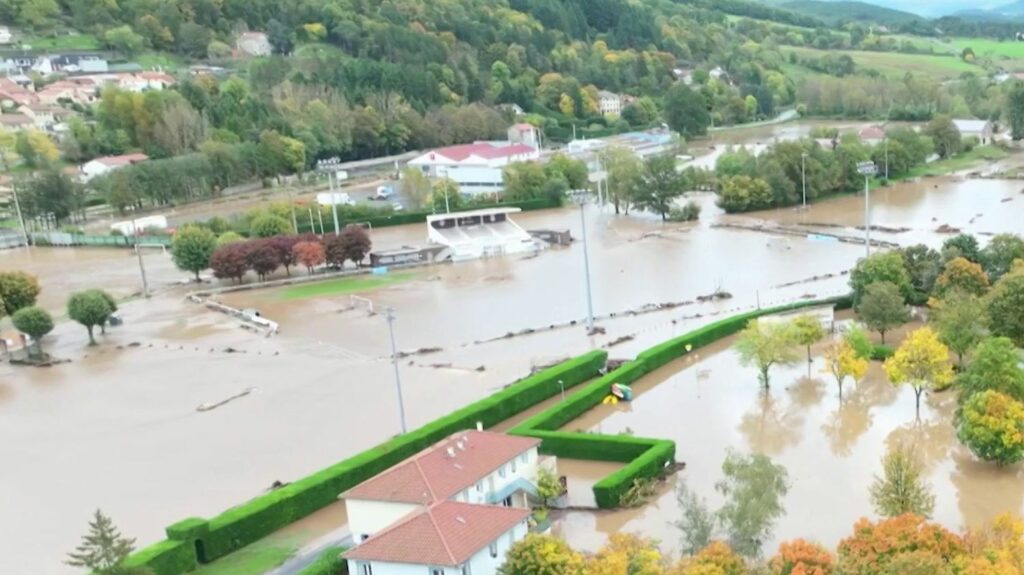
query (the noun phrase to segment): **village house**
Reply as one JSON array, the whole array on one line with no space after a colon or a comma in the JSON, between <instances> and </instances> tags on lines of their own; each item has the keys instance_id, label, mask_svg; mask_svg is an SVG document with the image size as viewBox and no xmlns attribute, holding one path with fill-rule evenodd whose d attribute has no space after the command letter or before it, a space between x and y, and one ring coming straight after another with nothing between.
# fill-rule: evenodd
<instances>
[{"instance_id":1,"label":"village house","mask_svg":"<svg viewBox=\"0 0 1024 575\"><path fill-rule=\"evenodd\" d=\"M987 144L992 142L994 134L994 126L992 122L985 120L963 119L954 119L953 122L963 138L976 138L980 144Z\"/></svg>"},{"instance_id":2,"label":"village house","mask_svg":"<svg viewBox=\"0 0 1024 575\"><path fill-rule=\"evenodd\" d=\"M12 43L13 37L9 27L7 26L0 26L0 45L7 45Z\"/></svg>"},{"instance_id":3,"label":"village house","mask_svg":"<svg viewBox=\"0 0 1024 575\"><path fill-rule=\"evenodd\" d=\"M57 126L63 123L68 116L72 115L70 111L59 106L36 104L28 104L18 108L18 112L32 119L35 128L44 131L53 132Z\"/></svg>"},{"instance_id":4,"label":"village house","mask_svg":"<svg viewBox=\"0 0 1024 575\"><path fill-rule=\"evenodd\" d=\"M539 440L477 430L457 433L343 493L350 530L358 546L344 555L352 573L371 575L404 575L408 573L423 573L437 575L493 575L509 547L528 532L529 496L536 495L535 479L542 464L538 453ZM554 463L552 458L542 465Z\"/></svg>"},{"instance_id":5,"label":"village house","mask_svg":"<svg viewBox=\"0 0 1024 575\"><path fill-rule=\"evenodd\" d=\"M518 123L510 127L507 132L508 141L513 144L521 144L540 149L540 139L539 130L533 125L526 123Z\"/></svg>"},{"instance_id":6,"label":"village house","mask_svg":"<svg viewBox=\"0 0 1024 575\"><path fill-rule=\"evenodd\" d=\"M525 113L522 107L515 103L507 103L496 106L500 110L509 113L516 117L523 115Z\"/></svg>"},{"instance_id":7,"label":"village house","mask_svg":"<svg viewBox=\"0 0 1024 575\"><path fill-rule=\"evenodd\" d=\"M432 150L409 161L408 165L419 169L430 178L448 178L458 184L460 192L467 194L488 193L497 193L504 189L502 173L504 167L514 162L537 160L541 157L538 149L526 144L506 142L478 142L471 144L458 145Z\"/></svg>"},{"instance_id":8,"label":"village house","mask_svg":"<svg viewBox=\"0 0 1024 575\"><path fill-rule=\"evenodd\" d=\"M247 55L254 56L269 56L272 52L272 46L266 34L262 32L245 32L238 35L236 43L236 48L241 52Z\"/></svg>"},{"instance_id":9,"label":"village house","mask_svg":"<svg viewBox=\"0 0 1024 575\"><path fill-rule=\"evenodd\" d=\"M27 89L20 84L10 78L4 78L0 77L0 108L10 109L39 102L37 95L32 91Z\"/></svg>"},{"instance_id":10,"label":"village house","mask_svg":"<svg viewBox=\"0 0 1024 575\"><path fill-rule=\"evenodd\" d=\"M886 132L881 126L875 125L871 125L859 130L858 135L859 139L866 145L876 145L886 139Z\"/></svg>"},{"instance_id":11,"label":"village house","mask_svg":"<svg viewBox=\"0 0 1024 575\"><path fill-rule=\"evenodd\" d=\"M36 93L39 103L46 105L57 105L64 102L72 102L82 105L86 105L91 103L97 99L97 94L94 87L85 86L70 80L60 80L44 87Z\"/></svg>"},{"instance_id":12,"label":"village house","mask_svg":"<svg viewBox=\"0 0 1024 575\"><path fill-rule=\"evenodd\" d=\"M106 174L117 169L148 160L148 156L141 153L135 153L116 156L107 156L94 159L82 165L80 169L80 178L84 181L88 181L95 177Z\"/></svg>"},{"instance_id":13,"label":"village house","mask_svg":"<svg viewBox=\"0 0 1024 575\"><path fill-rule=\"evenodd\" d=\"M600 113L605 116L617 117L621 114L623 103L620 95L609 91L602 90L598 92L598 108Z\"/></svg>"},{"instance_id":14,"label":"village house","mask_svg":"<svg viewBox=\"0 0 1024 575\"><path fill-rule=\"evenodd\" d=\"M19 132L25 129L31 128L34 124L33 120L24 114L14 113L5 113L0 115L0 127L11 132Z\"/></svg>"}]
</instances>

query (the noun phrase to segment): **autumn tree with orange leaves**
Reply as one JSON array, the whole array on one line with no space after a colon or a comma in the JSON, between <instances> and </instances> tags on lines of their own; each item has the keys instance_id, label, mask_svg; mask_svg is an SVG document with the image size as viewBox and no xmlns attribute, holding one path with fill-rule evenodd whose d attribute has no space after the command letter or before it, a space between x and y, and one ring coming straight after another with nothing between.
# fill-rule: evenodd
<instances>
[{"instance_id":1,"label":"autumn tree with orange leaves","mask_svg":"<svg viewBox=\"0 0 1024 575\"><path fill-rule=\"evenodd\" d=\"M928 554L942 564L948 564L963 553L964 544L961 538L935 523L929 523L923 518L909 513L894 518L881 520L875 523L863 518L853 525L853 534L838 544L838 565L843 575L872 575L889 574L892 563L905 561L903 555L914 552Z\"/></svg>"},{"instance_id":2,"label":"autumn tree with orange leaves","mask_svg":"<svg viewBox=\"0 0 1024 575\"><path fill-rule=\"evenodd\" d=\"M834 561L832 556L827 549L818 544L801 539L781 543L777 553L769 562L770 574L775 575L829 575L833 574Z\"/></svg>"}]
</instances>

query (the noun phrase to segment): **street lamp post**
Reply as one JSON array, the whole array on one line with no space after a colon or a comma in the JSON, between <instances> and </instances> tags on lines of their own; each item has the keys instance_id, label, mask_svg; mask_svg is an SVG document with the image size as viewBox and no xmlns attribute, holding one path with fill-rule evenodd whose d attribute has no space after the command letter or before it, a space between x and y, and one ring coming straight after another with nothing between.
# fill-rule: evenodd
<instances>
[{"instance_id":1,"label":"street lamp post","mask_svg":"<svg viewBox=\"0 0 1024 575\"><path fill-rule=\"evenodd\" d=\"M872 162L868 161L858 163L857 168L859 174L864 175L865 179L865 219L864 223L865 233L866 256L870 256L870 197L869 178L877 174L879 168Z\"/></svg>"},{"instance_id":2,"label":"street lamp post","mask_svg":"<svg viewBox=\"0 0 1024 575\"><path fill-rule=\"evenodd\" d=\"M335 171L340 164L340 159L336 157L316 162L318 170L327 172L329 180L329 185L335 235L339 235L340 229L337 208L337 200L335 190Z\"/></svg>"},{"instance_id":3,"label":"street lamp post","mask_svg":"<svg viewBox=\"0 0 1024 575\"><path fill-rule=\"evenodd\" d=\"M395 320L394 310L390 307L385 309L385 317L388 323L391 348L391 357L394 373L401 430L402 435L407 432L403 397L398 362L398 358L393 325Z\"/></svg>"},{"instance_id":4,"label":"street lamp post","mask_svg":"<svg viewBox=\"0 0 1024 575\"><path fill-rule=\"evenodd\" d=\"M806 163L807 153L802 153L801 158L802 185L803 203L803 210L806 211L807 209L807 198L806 175Z\"/></svg>"},{"instance_id":5,"label":"street lamp post","mask_svg":"<svg viewBox=\"0 0 1024 575\"><path fill-rule=\"evenodd\" d=\"M581 230L583 245L585 276L585 281L587 301L587 318L586 325L588 334L594 332L594 322L592 296L589 262L588 240L587 238L585 208L589 190L575 190L570 194L580 208L581 226Z\"/></svg>"},{"instance_id":6,"label":"street lamp post","mask_svg":"<svg viewBox=\"0 0 1024 575\"><path fill-rule=\"evenodd\" d=\"M143 289L143 294L145 298L149 298L150 296L143 258L139 244L140 236L137 228L136 219L132 218L132 226L134 241L134 245L140 270Z\"/></svg>"},{"instance_id":7,"label":"street lamp post","mask_svg":"<svg viewBox=\"0 0 1024 575\"><path fill-rule=\"evenodd\" d=\"M886 137L884 140L885 170L885 177L886 183L888 186L889 178L889 165L888 144L888 140Z\"/></svg>"},{"instance_id":8,"label":"street lamp post","mask_svg":"<svg viewBox=\"0 0 1024 575\"><path fill-rule=\"evenodd\" d=\"M12 187L16 212L22 232L23 240L27 247L29 244L29 239L20 205L18 191L18 181L14 180Z\"/></svg>"}]
</instances>

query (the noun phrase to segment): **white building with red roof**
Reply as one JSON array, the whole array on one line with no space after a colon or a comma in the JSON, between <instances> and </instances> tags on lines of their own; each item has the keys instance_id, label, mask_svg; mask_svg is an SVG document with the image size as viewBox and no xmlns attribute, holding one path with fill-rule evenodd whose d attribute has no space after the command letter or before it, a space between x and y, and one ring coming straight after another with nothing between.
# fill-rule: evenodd
<instances>
[{"instance_id":1,"label":"white building with red roof","mask_svg":"<svg viewBox=\"0 0 1024 575\"><path fill-rule=\"evenodd\" d=\"M443 575L461 574L466 565L474 575L493 575L510 545L526 534L530 495L536 495L535 481L541 464L538 452L539 440L476 430L457 433L371 478L342 494L353 539L360 545L344 555L349 562L350 573L380 575L403 575L407 573L437 573Z\"/></svg>"},{"instance_id":2,"label":"white building with red roof","mask_svg":"<svg viewBox=\"0 0 1024 575\"><path fill-rule=\"evenodd\" d=\"M433 178L449 178L458 184L460 192L464 194L495 193L503 191L502 169L513 162L532 161L540 159L539 150L535 147L521 143L499 142L476 142L476 143L452 146L432 150L408 162L409 166L421 169L426 176Z\"/></svg>"},{"instance_id":3,"label":"white building with red roof","mask_svg":"<svg viewBox=\"0 0 1024 575\"><path fill-rule=\"evenodd\" d=\"M138 153L133 153L116 156L107 156L94 159L82 165L80 169L82 181L87 181L93 178L130 165L148 160L149 158L146 154Z\"/></svg>"}]
</instances>

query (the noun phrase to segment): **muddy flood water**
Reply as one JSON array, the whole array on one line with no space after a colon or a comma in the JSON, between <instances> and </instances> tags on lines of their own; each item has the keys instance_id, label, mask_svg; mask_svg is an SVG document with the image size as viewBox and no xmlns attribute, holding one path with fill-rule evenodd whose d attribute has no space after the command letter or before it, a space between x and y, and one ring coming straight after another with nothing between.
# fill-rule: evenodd
<instances>
[{"instance_id":1,"label":"muddy flood water","mask_svg":"<svg viewBox=\"0 0 1024 575\"><path fill-rule=\"evenodd\" d=\"M187 275L174 270L167 255L150 251L145 262L157 295L122 304L125 321L90 349L82 327L63 322L44 341L45 350L71 362L44 369L24 369L0 362L0 510L0 537L9 545L0 558L0 573L63 574L76 572L60 563L85 529L90 514L99 506L142 545L161 539L164 526L189 516L210 516L263 492L276 480L289 481L322 468L395 435L399 428L385 319L350 307L349 295L286 300L277 289L225 294L218 299L240 307L253 307L281 324L281 333L269 338L242 329L234 320L185 301ZM582 244L547 250L532 258L501 258L417 269L401 282L357 294L396 311L396 338L401 351L438 346L436 354L406 356L400 367L409 427L416 427L527 375L531 368L621 340L609 349L612 358L627 358L658 342L738 310L846 292L845 271L865 252L863 246L713 227L722 218L709 194L696 194L705 209L699 224L664 224L649 216L616 216L606 210L587 208L594 309L607 333L588 338L582 327L542 328L585 317ZM800 391L800 368L777 372L770 407L761 405L752 373L735 370L730 352L710 354L695 372L680 364L653 375L666 381L612 413L596 412L578 426L675 438L688 482L708 495L727 447L764 449L789 468L794 484L778 535L814 535L827 542L843 534L857 514L867 513L866 490L888 436L913 422L912 401L886 387L877 374L848 398L842 415L830 389ZM944 214L957 225L964 213L983 213L978 231L1001 231L981 224L1024 218L1024 200L1001 202L1015 187L1014 182L933 180L930 187L900 186L875 197L879 218L911 217L901 225L920 231L895 234L895 241L941 242L945 236L932 233L932 217ZM40 275L43 305L60 314L67 291L99 285L126 297L139 291L137 264L129 251L59 249L0 252L0 269L22 269ZM951 526L1022 502L1011 481L975 464L939 429L931 476L939 499L937 518ZM594 547L616 522L662 538L670 546L677 539L667 525L677 514L670 489L648 508L619 514L570 516L559 528L572 542ZM805 217L842 226L856 225L860 205L851 197L817 206L807 215L785 211L756 214L744 221ZM578 208L522 214L516 220L526 229L559 228L581 234ZM371 236L378 249L425 242L423 226L375 230ZM610 471L585 462L565 462L566 473L586 485ZM812 510L840 490L848 496L832 519ZM942 398L925 411L925 423L943 420ZM312 532L328 533L339 514L326 512ZM733 298L709 303L687 303L720 289ZM688 304L652 313L628 314L648 304ZM852 431L823 432L820 428L837 417ZM196 407L239 397L209 412ZM573 497L588 497L586 488L576 486ZM694 375L709 369L706 381Z\"/></svg>"},{"instance_id":2,"label":"muddy flood water","mask_svg":"<svg viewBox=\"0 0 1024 575\"><path fill-rule=\"evenodd\" d=\"M667 552L679 550L680 532L672 523L682 518L675 487L683 481L715 509L722 503L713 486L721 477L721 464L728 451L766 454L789 471L790 491L783 501L786 512L764 549L770 554L781 540L804 537L831 547L850 533L853 524L859 517L874 517L867 489L881 469L880 461L888 447L901 443L915 449L936 497L935 520L951 528L978 525L1005 511L1024 513L1024 484L1019 467L1002 468L978 462L957 442L951 423L957 400L953 393L930 394L923 403L920 420L915 419L914 392L909 388L897 389L887 381L879 363L873 363L865 379L857 385L846 384L842 403L833 377L823 373L822 348L814 349L814 361L772 371L771 390L765 395L753 369L740 367L730 339L668 365L633 385L636 396L632 403L598 407L568 425L564 429L671 438L677 442L677 459L686 463L686 469L671 478L652 501L641 508L610 512L571 512L557 525L557 532L573 544L592 551L615 531L636 532L659 539Z\"/></svg>"}]
</instances>

